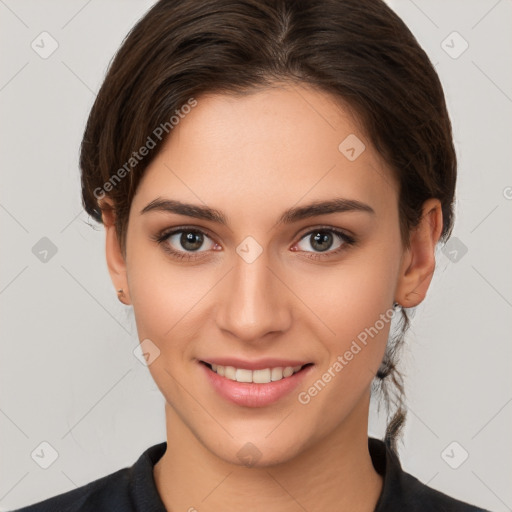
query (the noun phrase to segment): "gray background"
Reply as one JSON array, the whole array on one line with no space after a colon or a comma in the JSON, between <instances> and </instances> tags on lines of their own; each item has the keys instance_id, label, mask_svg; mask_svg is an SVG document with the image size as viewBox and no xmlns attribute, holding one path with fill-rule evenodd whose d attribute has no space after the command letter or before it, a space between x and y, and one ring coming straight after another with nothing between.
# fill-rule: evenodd
<instances>
[{"instance_id":1,"label":"gray background","mask_svg":"<svg viewBox=\"0 0 512 512\"><path fill-rule=\"evenodd\" d=\"M0 304L1 310L0 387L0 510L8 510L61 493L132 464L147 447L165 439L163 400L146 367L132 353L138 341L131 309L118 302L105 265L103 229L82 212L79 193L78 148L86 119L109 62L129 29L153 2L128 0L50 1L0 0L0 70L1 166L0 209L1 239ZM511 145L512 141L512 2L508 0L389 0L433 60L444 86L452 118L459 165L455 231L447 248L438 247L436 273L427 299L417 308L402 358L410 413L400 451L403 467L431 487L495 511L512 511L512 436L512 366L511 321L512 295L510 217L512 205ZM383 419L372 407L370 435L382 436ZM44 59L30 46L34 40L39 52L50 51L52 42L42 31L47 31L59 46L53 54ZM39 465L51 462L44 440L55 449L59 457L45 470Z\"/></svg>"}]
</instances>

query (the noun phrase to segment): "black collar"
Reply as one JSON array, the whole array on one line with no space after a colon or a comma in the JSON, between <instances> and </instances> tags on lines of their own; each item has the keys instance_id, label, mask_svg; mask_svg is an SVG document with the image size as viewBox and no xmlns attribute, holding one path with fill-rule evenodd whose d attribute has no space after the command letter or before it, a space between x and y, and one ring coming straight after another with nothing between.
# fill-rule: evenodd
<instances>
[{"instance_id":1,"label":"black collar","mask_svg":"<svg viewBox=\"0 0 512 512\"><path fill-rule=\"evenodd\" d=\"M457 500L428 487L413 476L403 471L397 455L382 441L369 436L368 440L369 452L376 471L383 476L383 487L374 512L430 512L434 511L457 512L487 512L482 509ZM129 470L131 483L132 496L135 510L142 512L167 512L157 490L153 475L153 467L166 451L167 443L163 442L147 449Z\"/></svg>"}]
</instances>

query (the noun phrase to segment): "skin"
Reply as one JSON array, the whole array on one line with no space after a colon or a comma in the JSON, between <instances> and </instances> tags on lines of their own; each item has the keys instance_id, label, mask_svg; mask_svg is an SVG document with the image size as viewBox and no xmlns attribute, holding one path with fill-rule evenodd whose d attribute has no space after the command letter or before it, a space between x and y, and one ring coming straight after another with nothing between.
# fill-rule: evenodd
<instances>
[{"instance_id":1,"label":"skin","mask_svg":"<svg viewBox=\"0 0 512 512\"><path fill-rule=\"evenodd\" d=\"M421 223L410 235L410 249L405 249L400 238L398 208L398 182L369 141L354 115L328 94L304 85L282 83L241 96L213 94L199 97L197 106L174 128L165 145L147 169L131 205L124 258L114 229L114 213L104 212L107 263L114 287L125 290L122 301L133 306L140 341L149 338L161 352L148 368L166 400L167 451L154 468L155 483L167 510L233 511L242 509L271 511L328 510L373 511L382 489L382 479L373 467L368 450L368 422L370 385L383 357L389 332L389 322L307 405L299 403L298 394L319 379L365 328L371 327L396 301L409 308L424 300L435 266L434 252L442 229L441 203L436 199L425 201ZM275 403L264 407L244 407L228 402L211 387L198 360L231 355L249 360L265 357L294 358L315 364L299 387ZM175 260L152 237L167 228L188 226L203 230L206 234L197 261ZM369 204L376 214L354 211L325 214L286 225L276 224L285 209L335 197L354 199ZM229 219L229 226L166 212L139 213L152 200L162 197L219 209ZM343 242L333 233L331 247L322 253L312 239L312 229L332 227L353 234L356 243L329 257ZM337 148L349 134L355 134L367 147L355 161L348 160ZM252 236L262 248L260 257L248 264L235 250L247 236ZM246 467L236 454L249 441L262 453L253 467ZM175 250L187 253L177 235L167 241Z\"/></svg>"}]
</instances>

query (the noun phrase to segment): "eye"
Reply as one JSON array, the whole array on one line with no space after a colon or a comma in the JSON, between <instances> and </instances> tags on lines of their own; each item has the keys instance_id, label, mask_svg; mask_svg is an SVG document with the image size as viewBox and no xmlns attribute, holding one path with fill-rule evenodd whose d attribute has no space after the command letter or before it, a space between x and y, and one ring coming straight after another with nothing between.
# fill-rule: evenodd
<instances>
[{"instance_id":1,"label":"eye","mask_svg":"<svg viewBox=\"0 0 512 512\"><path fill-rule=\"evenodd\" d=\"M165 232L153 238L162 245L163 249L174 257L181 259L196 259L203 256L196 253L203 253L213 249L217 244L205 233L199 229L187 228L181 228Z\"/></svg>"},{"instance_id":2,"label":"eye","mask_svg":"<svg viewBox=\"0 0 512 512\"><path fill-rule=\"evenodd\" d=\"M205 257L210 250L220 250L220 246L211 239L209 235L200 229L194 228L181 227L165 231L152 237L169 254L175 259L192 261ZM294 247L298 247L300 252L313 253L305 257L312 259L320 259L332 257L340 253L357 242L354 238L339 230L328 227L321 227L307 232ZM333 243L338 244L332 249Z\"/></svg>"},{"instance_id":3,"label":"eye","mask_svg":"<svg viewBox=\"0 0 512 512\"><path fill-rule=\"evenodd\" d=\"M336 255L355 243L355 239L341 231L333 228L317 228L309 232L301 238L301 241L296 245L301 251L310 252L309 247L313 249L313 255L307 257L314 259L329 257ZM333 249L332 247L335 242L337 244Z\"/></svg>"}]
</instances>

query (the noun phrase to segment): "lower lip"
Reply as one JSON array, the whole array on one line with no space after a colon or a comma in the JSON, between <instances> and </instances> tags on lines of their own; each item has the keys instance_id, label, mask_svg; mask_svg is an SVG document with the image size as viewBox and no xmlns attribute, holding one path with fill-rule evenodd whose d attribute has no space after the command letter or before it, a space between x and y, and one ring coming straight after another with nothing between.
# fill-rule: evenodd
<instances>
[{"instance_id":1,"label":"lower lip","mask_svg":"<svg viewBox=\"0 0 512 512\"><path fill-rule=\"evenodd\" d=\"M240 406L251 407L263 407L276 402L293 391L299 384L313 366L308 366L290 376L277 381L263 384L259 383L242 383L220 376L203 363L199 363L213 387L220 395L229 401Z\"/></svg>"}]
</instances>

